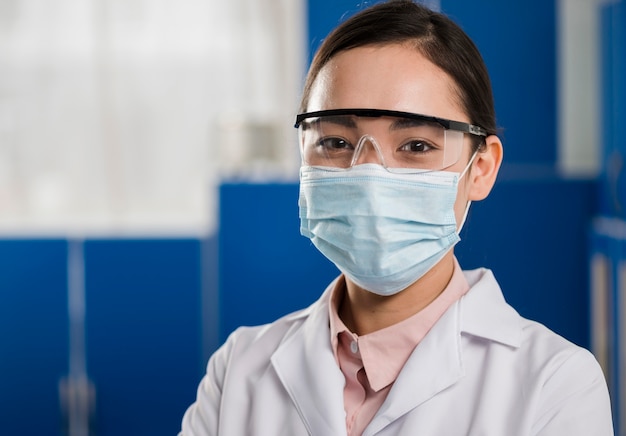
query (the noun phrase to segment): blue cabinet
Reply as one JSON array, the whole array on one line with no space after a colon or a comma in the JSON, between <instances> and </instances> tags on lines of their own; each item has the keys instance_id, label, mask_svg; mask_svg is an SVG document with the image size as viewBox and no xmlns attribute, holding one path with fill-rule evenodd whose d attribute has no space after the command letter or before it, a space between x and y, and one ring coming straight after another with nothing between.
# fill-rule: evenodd
<instances>
[{"instance_id":1,"label":"blue cabinet","mask_svg":"<svg viewBox=\"0 0 626 436\"><path fill-rule=\"evenodd\" d=\"M58 383L60 378L67 373L68 357L67 278L66 270L67 244L65 240L48 239L42 240L12 240L0 240L0 433L10 435L48 435L61 434L62 423L58 395Z\"/></svg>"},{"instance_id":2,"label":"blue cabinet","mask_svg":"<svg viewBox=\"0 0 626 436\"><path fill-rule=\"evenodd\" d=\"M205 241L197 239L104 239L84 241L86 312L86 363L89 378L96 388L96 407L90 428L100 436L172 435L177 433L185 408L194 401L197 385L204 371L202 315L203 294L216 293L215 287L206 287L203 278L203 262L216 263L216 259L203 257ZM25 240L0 240L0 434L32 436L47 435L63 435L66 424L59 398L59 381L68 374L69 332L67 293L67 270L68 244L66 240Z\"/></svg>"}]
</instances>

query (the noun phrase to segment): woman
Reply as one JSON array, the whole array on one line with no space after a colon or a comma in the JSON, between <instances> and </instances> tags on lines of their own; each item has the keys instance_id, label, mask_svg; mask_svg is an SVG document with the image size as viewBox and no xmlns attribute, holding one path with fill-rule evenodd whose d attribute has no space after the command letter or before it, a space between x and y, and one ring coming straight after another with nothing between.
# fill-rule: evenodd
<instances>
[{"instance_id":1,"label":"woman","mask_svg":"<svg viewBox=\"0 0 626 436\"><path fill-rule=\"evenodd\" d=\"M300 202L301 232L343 272L311 307L261 327L238 329L211 359L196 400L183 418L182 435L415 435L613 435L609 401L605 380L592 355L538 324L521 318L506 302L490 270L462 271L452 252L471 201L485 199L494 184L502 158L502 145L496 134L494 107L488 75L476 47L460 28L445 17L409 1L394 1L370 7L341 24L322 44L310 68L297 121L302 155Z\"/></svg>"}]
</instances>

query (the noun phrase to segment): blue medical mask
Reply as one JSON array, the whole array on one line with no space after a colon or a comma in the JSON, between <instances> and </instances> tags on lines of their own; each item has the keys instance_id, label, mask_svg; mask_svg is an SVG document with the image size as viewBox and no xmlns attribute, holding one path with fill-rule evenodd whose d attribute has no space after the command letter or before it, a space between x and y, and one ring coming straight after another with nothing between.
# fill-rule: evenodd
<instances>
[{"instance_id":1,"label":"blue medical mask","mask_svg":"<svg viewBox=\"0 0 626 436\"><path fill-rule=\"evenodd\" d=\"M436 264L459 240L454 210L458 184L473 160L473 158L462 173L435 171L415 173L390 172L380 165L374 164L357 165L347 170L320 167L302 166L300 173L300 191L299 202L301 225L301 234L311 239L314 245L352 281L362 288L379 295L386 296L396 294L419 279Z\"/></svg>"}]
</instances>

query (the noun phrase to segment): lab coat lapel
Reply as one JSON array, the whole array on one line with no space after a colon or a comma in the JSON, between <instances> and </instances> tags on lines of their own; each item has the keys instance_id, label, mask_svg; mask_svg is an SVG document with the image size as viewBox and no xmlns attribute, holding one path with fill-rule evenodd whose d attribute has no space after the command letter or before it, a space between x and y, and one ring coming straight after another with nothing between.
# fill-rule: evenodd
<instances>
[{"instance_id":1,"label":"lab coat lapel","mask_svg":"<svg viewBox=\"0 0 626 436\"><path fill-rule=\"evenodd\" d=\"M464 375L461 345L462 333L477 336L513 347L519 347L522 339L522 319L513 308L507 304L491 271L484 269L464 272L472 289L462 298L450 307L415 349L396 380L385 402L363 434L365 436L374 435L390 423L396 420L445 389L459 381Z\"/></svg>"},{"instance_id":2,"label":"lab coat lapel","mask_svg":"<svg viewBox=\"0 0 626 436\"><path fill-rule=\"evenodd\" d=\"M343 396L344 378L337 364L332 351L330 341L328 308L329 290L335 285L332 283L319 301L313 305L310 315L298 329L272 356L272 362L281 380L310 432L312 436L345 435L346 429Z\"/></svg>"},{"instance_id":3,"label":"lab coat lapel","mask_svg":"<svg viewBox=\"0 0 626 436\"><path fill-rule=\"evenodd\" d=\"M370 424L364 432L364 436L375 434L391 423L453 384L457 382L463 375L460 346L459 313L459 307L458 302L447 311L415 349L399 375L391 389L387 398Z\"/></svg>"}]
</instances>

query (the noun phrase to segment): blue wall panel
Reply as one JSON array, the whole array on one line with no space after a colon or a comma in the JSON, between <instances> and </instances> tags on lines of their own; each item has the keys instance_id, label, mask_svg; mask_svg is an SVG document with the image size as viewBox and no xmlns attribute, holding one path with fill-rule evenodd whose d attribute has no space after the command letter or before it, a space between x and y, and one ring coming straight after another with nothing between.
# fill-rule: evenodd
<instances>
[{"instance_id":1,"label":"blue wall panel","mask_svg":"<svg viewBox=\"0 0 626 436\"><path fill-rule=\"evenodd\" d=\"M309 0L307 4L308 32L309 37L307 41L307 47L309 51L309 59L311 59L318 47L329 32L340 23L350 16L362 9L367 5L381 2L379 1L364 2L356 0Z\"/></svg>"},{"instance_id":2,"label":"blue wall panel","mask_svg":"<svg viewBox=\"0 0 626 436\"><path fill-rule=\"evenodd\" d=\"M220 187L219 275L220 285L221 340L225 339L227 335L240 325L255 325L269 322L292 311L303 308L316 300L330 280L338 274L336 268L319 253L309 240L299 235L298 205L298 187L294 184L251 185L245 184L227 184Z\"/></svg>"},{"instance_id":3,"label":"blue wall panel","mask_svg":"<svg viewBox=\"0 0 626 436\"><path fill-rule=\"evenodd\" d=\"M508 163L555 164L557 157L557 147L556 68L557 64L556 45L556 28L555 1L533 0L518 1L480 0L472 1L442 0L442 10L461 26L475 42L485 61L491 77L498 125L502 130L501 136L505 147L505 158Z\"/></svg>"},{"instance_id":4,"label":"blue wall panel","mask_svg":"<svg viewBox=\"0 0 626 436\"><path fill-rule=\"evenodd\" d=\"M62 425L58 392L58 381L67 374L68 358L67 281L67 243L63 240L1 240L0 245L0 435L60 435Z\"/></svg>"},{"instance_id":5,"label":"blue wall panel","mask_svg":"<svg viewBox=\"0 0 626 436\"><path fill-rule=\"evenodd\" d=\"M467 269L486 266L493 270L503 289L506 299L524 316L541 322L581 346L589 348L588 247L588 225L595 208L595 183L588 181L565 181L555 177L521 181L517 179L509 180L503 177L486 200L474 204L461 234L462 240L457 247L456 252L462 266Z\"/></svg>"},{"instance_id":6,"label":"blue wall panel","mask_svg":"<svg viewBox=\"0 0 626 436\"><path fill-rule=\"evenodd\" d=\"M183 413L195 397L196 387L202 373L201 356L201 242L197 240L97 240L87 241L85 246L87 301L88 372L96 387L97 409L95 428L99 436L173 435L178 431Z\"/></svg>"}]
</instances>

